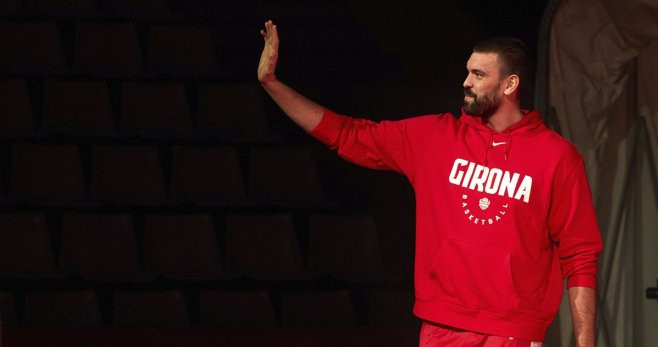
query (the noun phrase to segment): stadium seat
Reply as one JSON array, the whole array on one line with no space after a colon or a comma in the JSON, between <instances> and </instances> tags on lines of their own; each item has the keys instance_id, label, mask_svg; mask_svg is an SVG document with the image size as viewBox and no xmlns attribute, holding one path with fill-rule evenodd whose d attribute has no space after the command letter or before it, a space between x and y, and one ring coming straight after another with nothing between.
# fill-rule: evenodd
<instances>
[{"instance_id":1,"label":"stadium seat","mask_svg":"<svg viewBox=\"0 0 658 347\"><path fill-rule=\"evenodd\" d=\"M138 135L162 137L191 135L193 128L192 119L185 91L181 84L171 83L131 83L123 83L121 104L122 130Z\"/></svg>"},{"instance_id":2,"label":"stadium seat","mask_svg":"<svg viewBox=\"0 0 658 347\"><path fill-rule=\"evenodd\" d=\"M373 220L370 216L358 215L322 214L324 215L312 215L310 219L309 232L309 268L312 273L320 276L327 275L342 279L363 280L376 278L382 275L382 259L378 243L378 239Z\"/></svg>"},{"instance_id":3,"label":"stadium seat","mask_svg":"<svg viewBox=\"0 0 658 347\"><path fill-rule=\"evenodd\" d=\"M4 15L16 15L22 12L22 1L20 0L2 0L4 1L0 1L0 13Z\"/></svg>"},{"instance_id":4,"label":"stadium seat","mask_svg":"<svg viewBox=\"0 0 658 347\"><path fill-rule=\"evenodd\" d=\"M109 135L113 132L114 120L110 105L110 97L106 83L98 81L85 82L59 81L48 80L44 82L44 98L42 127L49 132L78 135L87 135L92 136Z\"/></svg>"},{"instance_id":5,"label":"stadium seat","mask_svg":"<svg viewBox=\"0 0 658 347\"><path fill-rule=\"evenodd\" d=\"M17 324L16 306L14 296L12 292L6 291L0 291L0 318L2 327L15 327Z\"/></svg>"},{"instance_id":6,"label":"stadium seat","mask_svg":"<svg viewBox=\"0 0 658 347\"><path fill-rule=\"evenodd\" d=\"M299 279L304 277L298 240L294 228L291 215L285 214L258 215L231 215L226 216L225 239L227 269L257 279L276 280Z\"/></svg>"},{"instance_id":7,"label":"stadium seat","mask_svg":"<svg viewBox=\"0 0 658 347\"><path fill-rule=\"evenodd\" d=\"M209 214L149 214L144 217L144 261L147 272L173 279L207 281L219 279L225 276L222 266L213 221Z\"/></svg>"},{"instance_id":8,"label":"stadium seat","mask_svg":"<svg viewBox=\"0 0 658 347\"><path fill-rule=\"evenodd\" d=\"M21 144L13 144L11 167L10 195L15 198L54 203L78 204L86 200L86 195L83 177L82 166L78 147L74 145Z\"/></svg>"},{"instance_id":9,"label":"stadium seat","mask_svg":"<svg viewBox=\"0 0 658 347\"><path fill-rule=\"evenodd\" d=\"M225 142L250 142L267 140L267 128L266 117L262 96L262 87L252 84L215 84L199 86L198 97L199 131L207 135L216 136Z\"/></svg>"},{"instance_id":10,"label":"stadium seat","mask_svg":"<svg viewBox=\"0 0 658 347\"><path fill-rule=\"evenodd\" d=\"M76 24L76 38L74 62L77 69L83 72L104 77L128 77L141 76L144 72L139 40L136 28L132 23L83 23Z\"/></svg>"},{"instance_id":11,"label":"stadium seat","mask_svg":"<svg viewBox=\"0 0 658 347\"><path fill-rule=\"evenodd\" d=\"M132 217L127 214L65 213L62 222L62 244L60 260L60 266L63 271L79 275L87 279L94 280L117 282L130 282L147 280L141 269L137 243L135 237Z\"/></svg>"},{"instance_id":12,"label":"stadium seat","mask_svg":"<svg viewBox=\"0 0 658 347\"><path fill-rule=\"evenodd\" d=\"M207 27L199 25L193 26L159 25L152 25L150 32L148 66L149 72L157 75L190 78L209 78L217 76L217 68L212 38L210 32Z\"/></svg>"},{"instance_id":13,"label":"stadium seat","mask_svg":"<svg viewBox=\"0 0 658 347\"><path fill-rule=\"evenodd\" d=\"M3 21L0 25L0 72L6 72L30 75L40 75L48 73L58 73L67 70L58 29L54 21L31 22Z\"/></svg>"},{"instance_id":14,"label":"stadium seat","mask_svg":"<svg viewBox=\"0 0 658 347\"><path fill-rule=\"evenodd\" d=\"M303 327L320 327L353 326L357 326L357 320L350 293L346 290L333 290L335 291L290 292L281 294L281 308L282 324L286 326Z\"/></svg>"},{"instance_id":15,"label":"stadium seat","mask_svg":"<svg viewBox=\"0 0 658 347\"><path fill-rule=\"evenodd\" d=\"M143 19L166 19L171 17L168 1L166 0L103 0L103 13L111 17L120 18Z\"/></svg>"},{"instance_id":16,"label":"stadium seat","mask_svg":"<svg viewBox=\"0 0 658 347\"><path fill-rule=\"evenodd\" d=\"M1 213L0 218L0 277L5 278L27 279L50 278L57 275L54 264L52 248L45 215L41 213Z\"/></svg>"},{"instance_id":17,"label":"stadium seat","mask_svg":"<svg viewBox=\"0 0 658 347\"><path fill-rule=\"evenodd\" d=\"M29 98L28 89L25 80L17 80L4 80L0 81L0 101L3 106L0 110L0 134L4 136L23 136L33 134L35 130L33 115L33 110L31 102Z\"/></svg>"},{"instance_id":18,"label":"stadium seat","mask_svg":"<svg viewBox=\"0 0 658 347\"><path fill-rule=\"evenodd\" d=\"M39 15L51 17L70 17L74 18L87 17L94 17L98 15L97 0L28 0L28 7L30 12Z\"/></svg>"},{"instance_id":19,"label":"stadium seat","mask_svg":"<svg viewBox=\"0 0 658 347\"><path fill-rule=\"evenodd\" d=\"M250 165L249 197L254 203L267 204L294 208L315 207L321 205L323 201L322 194L314 158L310 149L306 147L275 147L271 148L251 148Z\"/></svg>"},{"instance_id":20,"label":"stadium seat","mask_svg":"<svg viewBox=\"0 0 658 347\"><path fill-rule=\"evenodd\" d=\"M270 295L267 291L257 290L251 290L249 291L230 292L220 291L205 291L201 292L200 300L201 316L201 325L206 326L223 326L246 327L271 327L275 325L274 313Z\"/></svg>"},{"instance_id":21,"label":"stadium seat","mask_svg":"<svg viewBox=\"0 0 658 347\"><path fill-rule=\"evenodd\" d=\"M189 321L186 300L181 292L172 290L173 291L147 292L115 292L113 298L113 325L116 327L182 327L189 326Z\"/></svg>"},{"instance_id":22,"label":"stadium seat","mask_svg":"<svg viewBox=\"0 0 658 347\"><path fill-rule=\"evenodd\" d=\"M368 321L371 326L412 326L419 325L420 321L413 315L414 295L413 291L409 290L398 290L374 289L369 291L368 296Z\"/></svg>"},{"instance_id":23,"label":"stadium seat","mask_svg":"<svg viewBox=\"0 0 658 347\"><path fill-rule=\"evenodd\" d=\"M94 147L93 154L92 195L95 200L129 204L154 204L163 203L167 200L164 188L164 179L157 149L149 146L110 146L100 145Z\"/></svg>"},{"instance_id":24,"label":"stadium seat","mask_svg":"<svg viewBox=\"0 0 658 347\"><path fill-rule=\"evenodd\" d=\"M244 184L237 151L234 147L206 147L174 146L173 151L172 190L175 198L185 201L206 204L214 204L230 206L243 206L246 202Z\"/></svg>"},{"instance_id":25,"label":"stadium seat","mask_svg":"<svg viewBox=\"0 0 658 347\"><path fill-rule=\"evenodd\" d=\"M81 328L98 327L102 324L98 301L96 294L92 291L83 291L53 292L29 292L25 294L25 325L29 327L72 328Z\"/></svg>"}]
</instances>

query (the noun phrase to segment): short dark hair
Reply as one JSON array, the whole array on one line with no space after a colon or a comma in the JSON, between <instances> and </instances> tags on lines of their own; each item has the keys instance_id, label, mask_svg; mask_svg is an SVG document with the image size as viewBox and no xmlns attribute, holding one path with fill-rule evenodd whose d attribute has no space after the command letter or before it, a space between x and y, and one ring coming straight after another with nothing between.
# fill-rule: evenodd
<instances>
[{"instance_id":1,"label":"short dark hair","mask_svg":"<svg viewBox=\"0 0 658 347\"><path fill-rule=\"evenodd\" d=\"M528 49L524 42L518 39L511 37L494 37L477 43L473 48L473 52L482 53L497 53L502 63L501 70L501 77L506 77L512 74L518 75L520 79L522 90L524 85L531 82L531 63Z\"/></svg>"}]
</instances>

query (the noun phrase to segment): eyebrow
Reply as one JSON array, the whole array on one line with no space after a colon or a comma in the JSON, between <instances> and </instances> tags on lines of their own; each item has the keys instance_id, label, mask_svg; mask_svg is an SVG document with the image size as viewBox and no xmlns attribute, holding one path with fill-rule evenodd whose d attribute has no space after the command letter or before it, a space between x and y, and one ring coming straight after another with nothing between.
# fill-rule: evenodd
<instances>
[{"instance_id":1,"label":"eyebrow","mask_svg":"<svg viewBox=\"0 0 658 347\"><path fill-rule=\"evenodd\" d=\"M476 68L472 69L468 69L467 67L467 71L478 74L482 75L486 75L488 74L484 71Z\"/></svg>"}]
</instances>

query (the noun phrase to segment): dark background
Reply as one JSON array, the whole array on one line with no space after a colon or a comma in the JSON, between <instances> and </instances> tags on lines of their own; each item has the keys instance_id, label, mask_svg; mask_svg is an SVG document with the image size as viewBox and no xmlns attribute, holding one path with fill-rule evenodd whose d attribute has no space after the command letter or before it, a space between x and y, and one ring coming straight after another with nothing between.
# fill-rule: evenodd
<instances>
[{"instance_id":1,"label":"dark background","mask_svg":"<svg viewBox=\"0 0 658 347\"><path fill-rule=\"evenodd\" d=\"M516 36L536 52L537 31L547 1L378 1L160 0L20 0L0 2L0 82L25 86L25 99L16 100L13 86L0 95L0 194L1 198L0 291L5 345L87 345L92 344L183 345L232 345L414 345L419 325L410 315L413 296L414 195L406 179L394 173L369 170L346 163L289 121L256 82L256 70L263 42L259 32L267 18L276 22L281 42L277 77L313 100L340 113L377 120L446 112L459 113L466 62L475 43L491 36ZM229 279L184 280L158 273L146 282L100 281L75 270L65 269L61 260L65 214L130 214L143 269L145 222L150 214L170 215L203 214L211 217L224 269L238 275ZM312 215L325 214L340 216L366 215L373 218L383 263L381 277L343 278L329 275L304 279L260 279L233 267L227 259L226 222L229 216L260 216L280 213L291 217L305 270L313 254L308 245ZM216 196L201 201L181 199L177 194L175 151L178 147L204 149L228 148L236 153L242 180L232 184L245 191L246 203L227 202ZM131 129L122 96L130 82L152 84L175 83L184 87L189 131L158 130L159 122L151 123L152 128ZM50 81L99 82L108 90L111 125L102 132L94 132L64 116L58 129L47 122L53 101L46 87ZM77 30L83 23L129 23L136 28L142 65L131 71L121 71L121 62L111 72L99 65L82 66L78 53L84 46ZM128 177L108 177L116 188L104 195L97 190L99 171L96 160L98 146L132 149L145 146L156 150L158 163L155 173L134 172L145 184L163 176L162 193L145 202L127 201L123 191L140 187ZM275 314L271 325L264 327L205 326L199 296L202 291L235 292L256 290L266 294ZM207 27L212 45L211 61L216 69L205 73L173 66L157 67L150 34L157 27ZM117 324L114 301L116 292L156 293L171 290L181 292L187 305L186 323L170 328L146 322L139 327ZM221 96L231 111L245 109L266 132L258 138L236 125L235 133L213 132L201 118L199 97L204 86L228 87L250 85L249 92ZM284 295L291 293L311 294L337 291L348 294L356 319L346 326L322 323L322 309L290 325ZM71 309L58 305L58 293L83 290L96 294L101 320L93 329L80 329ZM36 247L23 239L11 218L28 214L45 216L51 254L31 254ZM64 61L47 65L48 41L12 30L22 24L54 22ZM254 162L258 150L300 149L312 154L311 160L297 163L282 159L263 172ZM270 175L272 183L293 171L300 183L271 193L269 200L258 194L251 177ZM81 178L77 194L64 190L60 196L53 196L50 187L77 183L59 171L70 160L81 163L76 172ZM57 278L17 275L19 261L38 267L45 256ZM304 195L303 177L317 175L319 196ZM74 158L49 157L49 150L61 145L72 146ZM54 294L32 313L29 303L35 291ZM385 297L375 305L376 293L399 293L404 301ZM383 324L372 314L383 308L390 316L389 324ZM12 112L28 104L24 125ZM59 102L74 105L81 96L65 94ZM36 145L28 162L21 161L21 150ZM122 52L109 51L107 64L122 57ZM185 51L186 44L171 42L172 52ZM145 113L161 106L157 102L142 106ZM116 166L125 165L123 158L116 158ZM526 98L524 106L531 107L531 98ZM189 50L190 60L199 52ZM121 185L121 179L136 186Z\"/></svg>"}]
</instances>

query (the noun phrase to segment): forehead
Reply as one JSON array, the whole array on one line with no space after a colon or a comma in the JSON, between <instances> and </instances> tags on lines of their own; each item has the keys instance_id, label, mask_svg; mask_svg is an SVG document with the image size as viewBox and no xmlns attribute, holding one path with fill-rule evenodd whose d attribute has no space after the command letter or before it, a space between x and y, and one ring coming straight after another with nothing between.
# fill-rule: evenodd
<instances>
[{"instance_id":1,"label":"forehead","mask_svg":"<svg viewBox=\"0 0 658 347\"><path fill-rule=\"evenodd\" d=\"M490 73L497 72L499 71L499 63L498 54L494 53L487 53L473 52L467 62L466 66L469 71L475 69Z\"/></svg>"}]
</instances>

